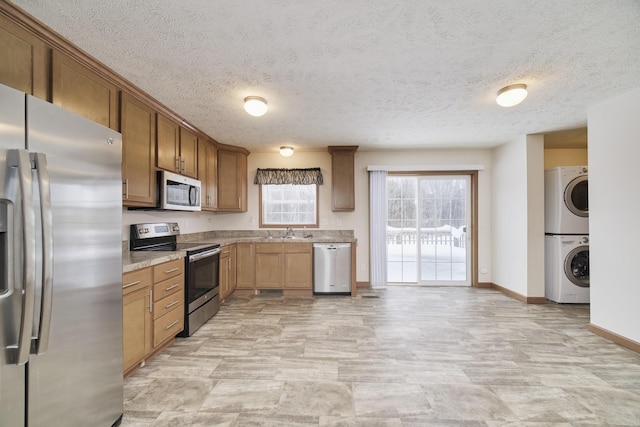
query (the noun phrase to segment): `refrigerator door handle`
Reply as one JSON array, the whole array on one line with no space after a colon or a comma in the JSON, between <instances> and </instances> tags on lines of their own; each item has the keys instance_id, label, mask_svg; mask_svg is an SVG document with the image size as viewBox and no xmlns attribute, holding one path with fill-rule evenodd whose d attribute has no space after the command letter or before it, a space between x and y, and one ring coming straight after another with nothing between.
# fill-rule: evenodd
<instances>
[{"instance_id":1,"label":"refrigerator door handle","mask_svg":"<svg viewBox=\"0 0 640 427\"><path fill-rule=\"evenodd\" d=\"M18 255L17 263L18 269L22 268L22 308L17 346L16 351L15 364L20 365L26 364L29 359L35 303L36 262L35 251L35 217L32 188L31 167L28 151L20 149L12 149L7 151L7 161L10 167L17 167L17 171L22 203L21 219L23 232L22 241L22 251Z\"/></svg>"},{"instance_id":2,"label":"refrigerator door handle","mask_svg":"<svg viewBox=\"0 0 640 427\"><path fill-rule=\"evenodd\" d=\"M46 156L42 153L32 153L31 157L34 163L37 173L40 198L42 233L42 289L39 325L39 335L36 339L35 346L35 354L40 355L45 353L48 348L50 334L52 307L53 283L53 218L51 204L50 180L47 165Z\"/></svg>"}]
</instances>

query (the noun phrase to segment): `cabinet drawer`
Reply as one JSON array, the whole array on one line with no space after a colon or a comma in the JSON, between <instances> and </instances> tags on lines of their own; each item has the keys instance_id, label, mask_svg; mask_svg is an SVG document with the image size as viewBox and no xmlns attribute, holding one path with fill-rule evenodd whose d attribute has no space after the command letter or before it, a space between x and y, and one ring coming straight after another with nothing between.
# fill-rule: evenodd
<instances>
[{"instance_id":1,"label":"cabinet drawer","mask_svg":"<svg viewBox=\"0 0 640 427\"><path fill-rule=\"evenodd\" d=\"M167 279L173 277L180 275L184 273L184 259L179 259L158 265L153 267L153 279L154 283L156 283Z\"/></svg>"},{"instance_id":2,"label":"cabinet drawer","mask_svg":"<svg viewBox=\"0 0 640 427\"><path fill-rule=\"evenodd\" d=\"M150 268L145 268L143 269L137 270L123 274L122 285L124 295L137 291L151 285L152 273Z\"/></svg>"},{"instance_id":3,"label":"cabinet drawer","mask_svg":"<svg viewBox=\"0 0 640 427\"><path fill-rule=\"evenodd\" d=\"M284 251L284 253L311 253L312 251L312 244L310 243L287 243L283 245Z\"/></svg>"},{"instance_id":4,"label":"cabinet drawer","mask_svg":"<svg viewBox=\"0 0 640 427\"><path fill-rule=\"evenodd\" d=\"M159 318L154 321L154 333L153 346L156 347L158 346L168 339L172 338L184 329L184 313L183 306L180 305L165 315Z\"/></svg>"},{"instance_id":5,"label":"cabinet drawer","mask_svg":"<svg viewBox=\"0 0 640 427\"><path fill-rule=\"evenodd\" d=\"M256 253L281 253L282 251L283 245L278 243L257 243L255 246Z\"/></svg>"},{"instance_id":6,"label":"cabinet drawer","mask_svg":"<svg viewBox=\"0 0 640 427\"><path fill-rule=\"evenodd\" d=\"M159 301L164 298L168 296L176 293L183 290L184 286L184 276L180 275L155 284L153 287L153 297L154 301Z\"/></svg>"},{"instance_id":7,"label":"cabinet drawer","mask_svg":"<svg viewBox=\"0 0 640 427\"><path fill-rule=\"evenodd\" d=\"M154 319L157 319L178 307L183 307L184 301L184 292L180 292L171 295L158 301L153 304L153 315Z\"/></svg>"}]
</instances>

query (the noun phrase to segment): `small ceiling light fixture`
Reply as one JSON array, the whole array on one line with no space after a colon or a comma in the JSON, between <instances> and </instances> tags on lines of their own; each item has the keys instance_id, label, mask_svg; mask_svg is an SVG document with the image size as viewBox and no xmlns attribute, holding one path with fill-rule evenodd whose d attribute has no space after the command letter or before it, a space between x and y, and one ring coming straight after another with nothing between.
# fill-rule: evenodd
<instances>
[{"instance_id":1,"label":"small ceiling light fixture","mask_svg":"<svg viewBox=\"0 0 640 427\"><path fill-rule=\"evenodd\" d=\"M515 85L510 85L503 88L498 91L496 101L500 106L505 107L511 107L516 105L523 101L527 96L527 84L513 84Z\"/></svg>"},{"instance_id":2,"label":"small ceiling light fixture","mask_svg":"<svg viewBox=\"0 0 640 427\"><path fill-rule=\"evenodd\" d=\"M280 154L284 157L290 157L292 154L293 156L294 151L293 147L289 146L281 146L280 149Z\"/></svg>"},{"instance_id":3,"label":"small ceiling light fixture","mask_svg":"<svg viewBox=\"0 0 640 427\"><path fill-rule=\"evenodd\" d=\"M257 96L248 96L244 98L244 108L247 113L255 117L259 117L265 114L267 110L267 102L264 98Z\"/></svg>"}]
</instances>

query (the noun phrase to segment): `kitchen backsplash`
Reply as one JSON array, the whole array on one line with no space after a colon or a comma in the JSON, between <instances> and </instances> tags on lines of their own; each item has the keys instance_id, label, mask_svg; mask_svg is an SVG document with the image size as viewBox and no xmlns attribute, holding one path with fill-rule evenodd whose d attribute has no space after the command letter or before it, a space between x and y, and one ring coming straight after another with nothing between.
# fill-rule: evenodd
<instances>
[{"instance_id":1,"label":"kitchen backsplash","mask_svg":"<svg viewBox=\"0 0 640 427\"><path fill-rule=\"evenodd\" d=\"M234 237L241 238L256 238L279 237L284 234L286 229L270 229L266 230L227 230L211 231L183 234L177 237L179 242L188 242L206 239L225 238L230 238ZM301 237L306 234L310 234L317 238L324 237L328 238L333 237L351 238L355 235L353 230L332 230L310 229L294 228L294 235Z\"/></svg>"},{"instance_id":2,"label":"kitchen backsplash","mask_svg":"<svg viewBox=\"0 0 640 427\"><path fill-rule=\"evenodd\" d=\"M228 230L210 231L181 234L176 238L179 243L220 238L256 238L281 237L286 231L286 229L269 229L267 230ZM316 238L354 238L354 230L332 230L308 229L294 228L294 235L300 237L304 237L309 234ZM122 249L124 253L129 251L129 240L122 240Z\"/></svg>"}]
</instances>

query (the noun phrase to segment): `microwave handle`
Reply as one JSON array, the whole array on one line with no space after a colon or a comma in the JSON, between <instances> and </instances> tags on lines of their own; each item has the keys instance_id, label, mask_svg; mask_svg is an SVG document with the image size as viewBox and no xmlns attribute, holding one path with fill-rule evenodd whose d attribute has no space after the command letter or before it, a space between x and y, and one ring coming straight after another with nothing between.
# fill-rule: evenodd
<instances>
[{"instance_id":1,"label":"microwave handle","mask_svg":"<svg viewBox=\"0 0 640 427\"><path fill-rule=\"evenodd\" d=\"M196 186L191 185L189 191L189 205L191 206L195 206L197 201L197 190ZM193 197L193 201L192 199Z\"/></svg>"}]
</instances>

